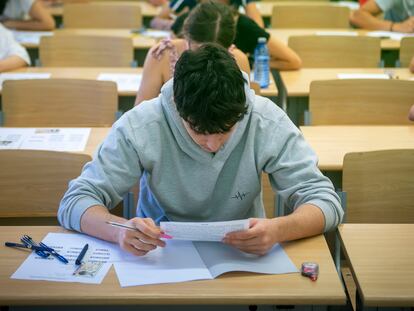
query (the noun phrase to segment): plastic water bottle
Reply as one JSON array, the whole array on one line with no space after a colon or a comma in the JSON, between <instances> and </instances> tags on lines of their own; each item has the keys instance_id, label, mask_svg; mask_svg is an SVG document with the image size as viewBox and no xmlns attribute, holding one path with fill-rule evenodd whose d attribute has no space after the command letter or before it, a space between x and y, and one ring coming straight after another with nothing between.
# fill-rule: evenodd
<instances>
[{"instance_id":1,"label":"plastic water bottle","mask_svg":"<svg viewBox=\"0 0 414 311\"><path fill-rule=\"evenodd\" d=\"M263 37L258 38L258 43L255 49L254 54L254 81L258 83L261 88L266 88L269 84L269 55L267 45L267 40Z\"/></svg>"}]
</instances>

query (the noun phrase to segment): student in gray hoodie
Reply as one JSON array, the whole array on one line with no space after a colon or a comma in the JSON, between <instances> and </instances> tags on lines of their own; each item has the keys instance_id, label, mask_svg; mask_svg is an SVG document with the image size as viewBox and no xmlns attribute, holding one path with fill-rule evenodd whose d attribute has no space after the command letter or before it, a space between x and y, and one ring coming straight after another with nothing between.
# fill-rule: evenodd
<instances>
[{"instance_id":1,"label":"student in gray hoodie","mask_svg":"<svg viewBox=\"0 0 414 311\"><path fill-rule=\"evenodd\" d=\"M256 254L265 254L276 243L318 234L334 228L341 222L343 212L331 182L317 169L317 158L300 133L284 112L268 99L255 95L233 58L225 49L214 44L206 44L197 50L184 52L176 65L174 77L163 86L159 97L142 103L126 113L115 123L109 135L98 149L93 161L85 165L81 176L71 182L59 208L58 219L64 227L117 243L124 249L139 256L166 244L160 239L161 231L157 225L160 220L183 221L221 221L250 218L250 228L246 231L228 234L223 241L243 251ZM261 191L261 172L268 173L273 186L293 211L290 215L271 219L265 219ZM110 214L108 210L117 205L125 193L139 180L141 180L137 217L129 220ZM132 231L108 226L105 221L121 222L136 228L140 231Z\"/></svg>"}]
</instances>

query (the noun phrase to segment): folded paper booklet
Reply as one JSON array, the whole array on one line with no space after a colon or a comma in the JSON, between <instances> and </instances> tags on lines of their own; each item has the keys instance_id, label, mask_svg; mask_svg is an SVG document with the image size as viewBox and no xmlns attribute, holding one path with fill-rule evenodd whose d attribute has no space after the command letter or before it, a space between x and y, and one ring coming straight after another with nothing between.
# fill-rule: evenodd
<instances>
[{"instance_id":1,"label":"folded paper booklet","mask_svg":"<svg viewBox=\"0 0 414 311\"><path fill-rule=\"evenodd\" d=\"M150 284L179 282L195 280L212 279L224 273L234 271L241 271L268 274L275 274L294 273L298 272L296 267L280 245L275 245L269 253L263 256L259 256L245 253L220 242L196 242L177 240L166 240L166 247L157 249L142 257L136 257L126 254L119 262L114 262L114 266L120 283L122 287Z\"/></svg>"}]
</instances>

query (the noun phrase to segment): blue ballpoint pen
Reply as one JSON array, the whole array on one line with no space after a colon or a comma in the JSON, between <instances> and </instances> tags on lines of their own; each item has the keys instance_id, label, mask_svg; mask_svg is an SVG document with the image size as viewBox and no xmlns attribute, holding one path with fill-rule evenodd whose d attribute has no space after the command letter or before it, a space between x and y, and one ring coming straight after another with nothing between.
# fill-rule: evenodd
<instances>
[{"instance_id":1,"label":"blue ballpoint pen","mask_svg":"<svg viewBox=\"0 0 414 311\"><path fill-rule=\"evenodd\" d=\"M28 246L30 246L29 245L38 247L39 245L36 244L31 237L27 235L23 235L23 236L21 239L22 243L23 243ZM35 253L40 256L40 257L45 258L49 257L51 255L49 253L44 251L45 250L35 250Z\"/></svg>"},{"instance_id":2,"label":"blue ballpoint pen","mask_svg":"<svg viewBox=\"0 0 414 311\"><path fill-rule=\"evenodd\" d=\"M41 243L38 244L41 246L48 250L46 251L48 252L55 257L60 261L66 264L69 262L67 259L58 253L52 248L49 247L45 244L41 242Z\"/></svg>"},{"instance_id":3,"label":"blue ballpoint pen","mask_svg":"<svg viewBox=\"0 0 414 311\"><path fill-rule=\"evenodd\" d=\"M24 248L36 251L46 251L49 249L39 246L38 246L27 244L22 244L11 242L5 242L5 246L9 247Z\"/></svg>"}]
</instances>

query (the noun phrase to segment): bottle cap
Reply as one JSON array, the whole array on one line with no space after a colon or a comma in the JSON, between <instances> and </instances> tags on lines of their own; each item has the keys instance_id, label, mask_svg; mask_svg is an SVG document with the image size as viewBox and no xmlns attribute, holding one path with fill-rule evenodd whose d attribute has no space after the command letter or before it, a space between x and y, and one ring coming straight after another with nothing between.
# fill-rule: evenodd
<instances>
[{"instance_id":1,"label":"bottle cap","mask_svg":"<svg viewBox=\"0 0 414 311\"><path fill-rule=\"evenodd\" d=\"M264 37L259 37L258 39L258 43L266 43L267 41L268 40Z\"/></svg>"}]
</instances>

